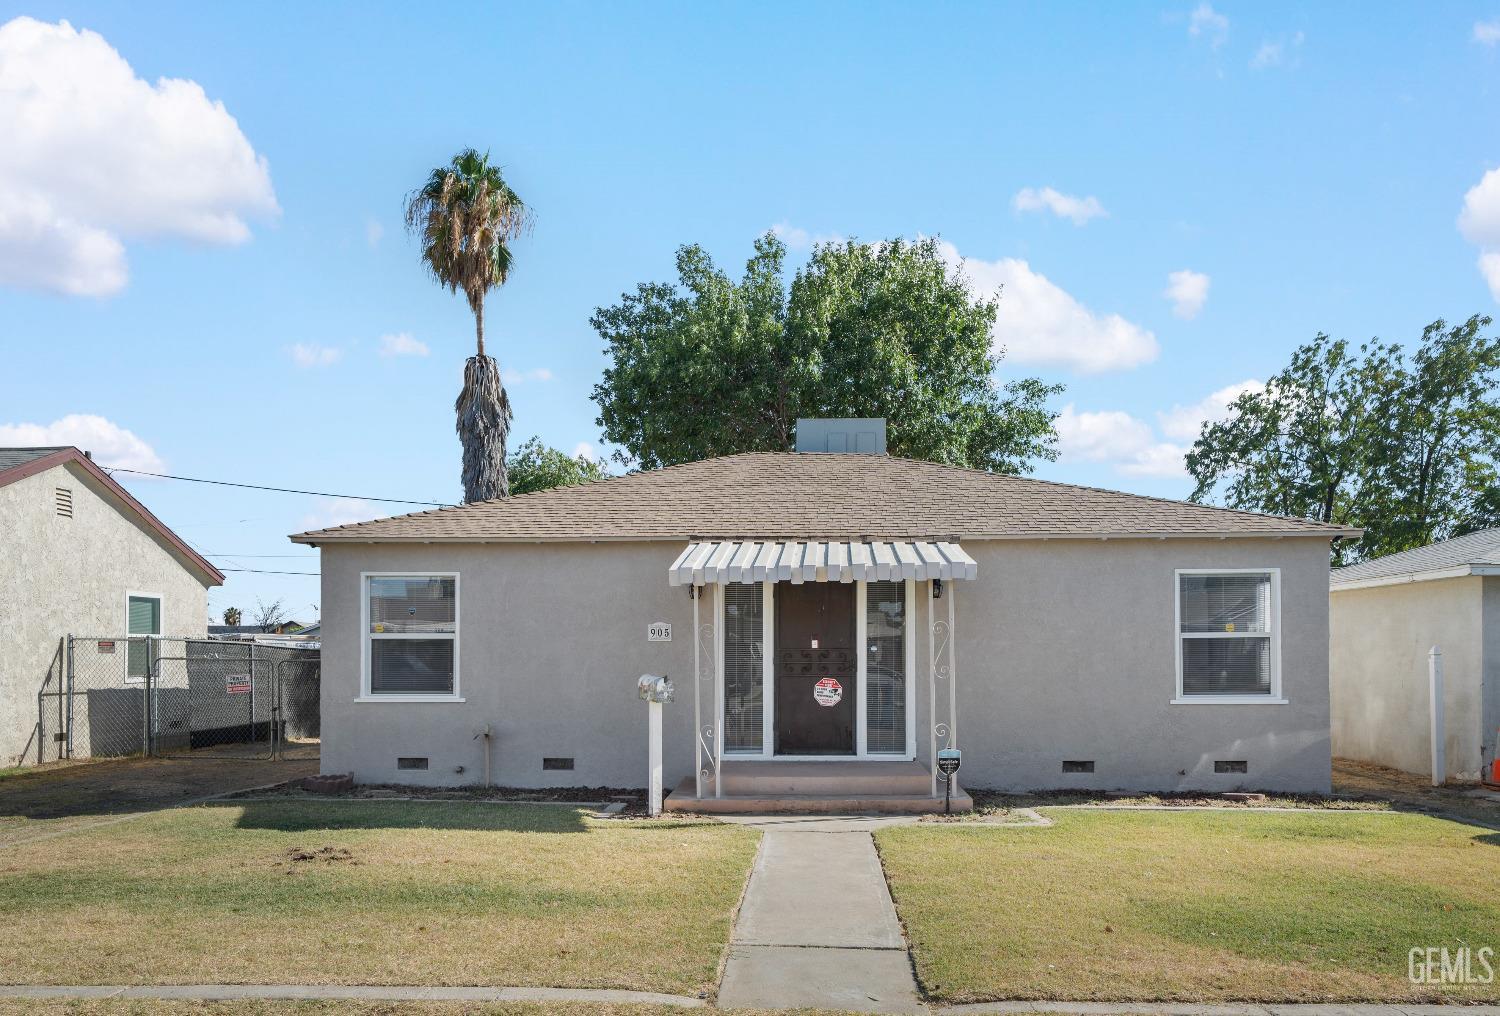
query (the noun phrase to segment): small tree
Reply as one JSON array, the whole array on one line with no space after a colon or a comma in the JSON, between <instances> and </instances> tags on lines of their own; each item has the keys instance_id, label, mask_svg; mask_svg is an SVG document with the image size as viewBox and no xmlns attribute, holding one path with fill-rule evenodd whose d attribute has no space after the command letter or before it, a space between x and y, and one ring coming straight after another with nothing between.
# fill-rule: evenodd
<instances>
[{"instance_id":1,"label":"small tree","mask_svg":"<svg viewBox=\"0 0 1500 1016\"><path fill-rule=\"evenodd\" d=\"M230 626L240 626L242 618L242 612L238 607L230 606L223 611L223 624Z\"/></svg>"},{"instance_id":2,"label":"small tree","mask_svg":"<svg viewBox=\"0 0 1500 1016\"><path fill-rule=\"evenodd\" d=\"M533 437L522 445L520 449L506 460L511 496L600 480L610 475L603 465L583 455L569 456L560 450L543 444L538 437Z\"/></svg>"},{"instance_id":3,"label":"small tree","mask_svg":"<svg viewBox=\"0 0 1500 1016\"><path fill-rule=\"evenodd\" d=\"M252 624L263 632L270 632L283 624L289 619L284 608L282 600L278 599L267 604L257 598L256 607L252 614Z\"/></svg>"}]
</instances>

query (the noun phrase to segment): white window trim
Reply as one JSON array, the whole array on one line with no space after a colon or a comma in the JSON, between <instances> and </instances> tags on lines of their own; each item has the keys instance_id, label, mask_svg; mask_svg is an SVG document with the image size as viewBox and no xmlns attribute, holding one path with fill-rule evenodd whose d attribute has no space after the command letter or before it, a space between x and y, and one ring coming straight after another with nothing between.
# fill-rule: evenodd
<instances>
[{"instance_id":1,"label":"white window trim","mask_svg":"<svg viewBox=\"0 0 1500 1016\"><path fill-rule=\"evenodd\" d=\"M158 605L157 617L158 629L154 636L158 640L166 629L165 598L161 593L135 590L126 590L124 595L125 631L126 651L123 655L123 665L124 683L134 685L146 684L146 677L131 677L129 669L129 646L132 638L144 638L148 640L153 636L130 636L129 612L131 599L154 599Z\"/></svg>"},{"instance_id":2,"label":"white window trim","mask_svg":"<svg viewBox=\"0 0 1500 1016\"><path fill-rule=\"evenodd\" d=\"M356 702L395 703L462 703L460 679L461 623L462 598L460 573L447 571L403 571L361 572L359 578L360 624L361 683ZM455 585L455 618L452 639L454 647L453 664L454 671L453 692L449 694L373 693L371 689L371 658L370 647L374 633L370 632L369 603L369 579L388 577L411 578L453 578ZM430 639L435 635L442 637L444 633L394 633L382 636L383 640Z\"/></svg>"},{"instance_id":3,"label":"white window trim","mask_svg":"<svg viewBox=\"0 0 1500 1016\"><path fill-rule=\"evenodd\" d=\"M1281 647L1281 576L1279 567L1255 568L1205 568L1175 569L1173 576L1174 620L1173 633L1176 679L1176 693L1170 704L1185 705L1286 705L1289 701L1283 697ZM1188 694L1184 692L1183 658L1182 647L1184 638L1266 638L1266 633L1242 632L1219 632L1185 633L1181 631L1181 577L1196 575L1268 575L1271 580L1269 615L1271 667L1271 691L1264 695L1220 695Z\"/></svg>"},{"instance_id":4,"label":"white window trim","mask_svg":"<svg viewBox=\"0 0 1500 1016\"><path fill-rule=\"evenodd\" d=\"M774 621L774 581L761 582L763 593L763 720L762 749L758 752L724 751L721 758L738 762L822 762L831 763L855 761L888 762L914 761L916 757L916 703L911 694L916 663L916 583L914 579L899 580L903 586L905 599L906 733L907 752L903 753L871 753L867 751L867 708L866 701L867 655L864 649L866 630L867 584L865 580L856 580L856 653L857 671L856 753L851 755L774 755L775 684L774 679L775 628ZM722 704L725 700L722 690L725 671L723 656L724 647L720 644L715 647L718 656L716 700ZM724 595L717 595L717 632L724 631ZM719 720L720 731L727 727L721 704Z\"/></svg>"}]
</instances>

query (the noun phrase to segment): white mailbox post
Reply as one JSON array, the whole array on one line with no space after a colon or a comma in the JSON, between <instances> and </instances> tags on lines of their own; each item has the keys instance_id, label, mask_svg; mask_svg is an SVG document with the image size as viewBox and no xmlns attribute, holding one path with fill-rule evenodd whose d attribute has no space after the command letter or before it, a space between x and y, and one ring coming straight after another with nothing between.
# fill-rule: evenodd
<instances>
[{"instance_id":1,"label":"white mailbox post","mask_svg":"<svg viewBox=\"0 0 1500 1016\"><path fill-rule=\"evenodd\" d=\"M638 678L638 693L640 698L648 702L648 809L650 816L657 817L662 809L663 787L663 740L662 707L664 703L672 701L674 690L671 682L667 677L646 674Z\"/></svg>"}]
</instances>

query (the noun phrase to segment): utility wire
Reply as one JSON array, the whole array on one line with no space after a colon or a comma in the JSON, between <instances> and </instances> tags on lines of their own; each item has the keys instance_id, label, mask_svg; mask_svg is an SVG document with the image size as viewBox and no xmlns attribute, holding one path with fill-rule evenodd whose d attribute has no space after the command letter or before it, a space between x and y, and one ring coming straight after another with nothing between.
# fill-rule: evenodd
<instances>
[{"instance_id":1,"label":"utility wire","mask_svg":"<svg viewBox=\"0 0 1500 1016\"><path fill-rule=\"evenodd\" d=\"M286 571L237 568L220 568L219 571L227 573L247 573L281 575L314 576L320 576L319 572Z\"/></svg>"},{"instance_id":2,"label":"utility wire","mask_svg":"<svg viewBox=\"0 0 1500 1016\"><path fill-rule=\"evenodd\" d=\"M117 467L102 467L112 474L118 472L183 481L284 493L341 498L374 502L398 504L419 505L431 507L451 507L444 503L413 500L382 498L266 486L156 473Z\"/></svg>"}]
</instances>

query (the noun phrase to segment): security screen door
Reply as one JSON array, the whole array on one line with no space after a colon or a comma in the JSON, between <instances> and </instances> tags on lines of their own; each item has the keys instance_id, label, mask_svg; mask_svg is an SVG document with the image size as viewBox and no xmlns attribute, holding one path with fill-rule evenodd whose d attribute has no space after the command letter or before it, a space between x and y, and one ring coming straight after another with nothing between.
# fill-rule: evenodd
<instances>
[{"instance_id":1,"label":"security screen door","mask_svg":"<svg viewBox=\"0 0 1500 1016\"><path fill-rule=\"evenodd\" d=\"M776 583L775 590L775 754L780 755L852 755L856 754L857 664L855 653L855 588L853 584L816 582L803 584Z\"/></svg>"}]
</instances>

